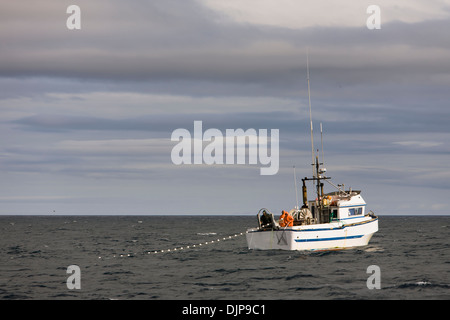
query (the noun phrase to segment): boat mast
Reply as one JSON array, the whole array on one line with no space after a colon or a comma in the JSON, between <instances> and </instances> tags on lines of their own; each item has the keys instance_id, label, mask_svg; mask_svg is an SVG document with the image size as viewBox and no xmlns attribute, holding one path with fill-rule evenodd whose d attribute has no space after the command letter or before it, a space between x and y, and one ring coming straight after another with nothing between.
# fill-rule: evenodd
<instances>
[{"instance_id":1,"label":"boat mast","mask_svg":"<svg viewBox=\"0 0 450 320\"><path fill-rule=\"evenodd\" d=\"M319 163L318 156L314 157L315 155L314 149L313 132L312 111L311 103L310 84L309 63L309 50L307 53L307 73L308 95L309 106L310 120L310 129L311 141L312 159L312 163L313 179L311 180L317 180L317 186L316 184L317 192L317 198L319 199L321 198L320 191L320 182L319 167Z\"/></svg>"},{"instance_id":2,"label":"boat mast","mask_svg":"<svg viewBox=\"0 0 450 320\"><path fill-rule=\"evenodd\" d=\"M324 183L320 181L330 179L330 177L322 176L320 175L326 172L326 168L320 168L320 166L324 164L319 162L319 151L318 149L316 157L314 152L313 131L312 114L311 101L310 88L309 65L309 55L307 52L307 73L308 95L309 104L310 120L311 145L312 155L312 164L313 178L306 178L302 179L303 184L302 188L303 198L303 204L302 208L308 207L307 200L307 191L305 182L309 180L316 182L317 204L317 217L321 217L323 210L323 196L324 194L323 189ZM324 157L323 152L322 123L320 126L321 135L322 155L322 162Z\"/></svg>"},{"instance_id":3,"label":"boat mast","mask_svg":"<svg viewBox=\"0 0 450 320\"><path fill-rule=\"evenodd\" d=\"M314 151L313 132L312 113L311 103L310 88L309 66L309 52L307 52L307 75L308 95L309 104L310 122L310 127L311 143L312 157L312 161L311 165L313 166L312 170L313 172L313 176L315 175L314 168Z\"/></svg>"}]
</instances>

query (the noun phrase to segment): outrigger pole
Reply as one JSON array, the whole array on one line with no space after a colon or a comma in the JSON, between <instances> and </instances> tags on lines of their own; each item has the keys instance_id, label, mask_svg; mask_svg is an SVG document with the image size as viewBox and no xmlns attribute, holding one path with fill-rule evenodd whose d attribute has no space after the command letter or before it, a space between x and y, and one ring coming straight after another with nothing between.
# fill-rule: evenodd
<instances>
[{"instance_id":1,"label":"outrigger pole","mask_svg":"<svg viewBox=\"0 0 450 320\"><path fill-rule=\"evenodd\" d=\"M296 207L298 210L299 206L298 197L297 184L296 173L295 166L293 166L294 172L294 181L295 189L296 203Z\"/></svg>"}]
</instances>

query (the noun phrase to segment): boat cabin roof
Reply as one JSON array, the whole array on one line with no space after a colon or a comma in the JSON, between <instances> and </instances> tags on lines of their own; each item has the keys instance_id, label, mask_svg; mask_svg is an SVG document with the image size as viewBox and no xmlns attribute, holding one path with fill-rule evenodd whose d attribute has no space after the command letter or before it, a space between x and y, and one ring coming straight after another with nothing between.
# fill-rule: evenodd
<instances>
[{"instance_id":1,"label":"boat cabin roof","mask_svg":"<svg viewBox=\"0 0 450 320\"><path fill-rule=\"evenodd\" d=\"M344 192L340 191L330 192L326 194L324 194L324 198L329 196L333 199L331 200L341 200L348 201L353 197L359 195L360 195L361 191L359 190L351 190L353 191L348 191Z\"/></svg>"}]
</instances>

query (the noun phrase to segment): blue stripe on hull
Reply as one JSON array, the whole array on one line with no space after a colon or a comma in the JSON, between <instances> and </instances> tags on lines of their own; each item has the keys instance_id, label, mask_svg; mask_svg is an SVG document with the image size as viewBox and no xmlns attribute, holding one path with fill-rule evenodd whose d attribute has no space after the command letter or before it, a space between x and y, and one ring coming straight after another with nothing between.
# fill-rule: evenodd
<instances>
[{"instance_id":1,"label":"blue stripe on hull","mask_svg":"<svg viewBox=\"0 0 450 320\"><path fill-rule=\"evenodd\" d=\"M352 236L340 237L324 238L308 239L295 239L295 242L308 242L325 241L329 241L340 240L351 239L360 238L364 236L365 235L356 235Z\"/></svg>"},{"instance_id":2,"label":"blue stripe on hull","mask_svg":"<svg viewBox=\"0 0 450 320\"><path fill-rule=\"evenodd\" d=\"M321 231L334 230L347 228L351 227L355 227L374 222L378 221L378 217L374 219L365 221L358 222L353 224L344 224L339 226L324 228L320 228L314 229L316 228L306 229L286 229L283 231L303 232L310 232Z\"/></svg>"}]
</instances>

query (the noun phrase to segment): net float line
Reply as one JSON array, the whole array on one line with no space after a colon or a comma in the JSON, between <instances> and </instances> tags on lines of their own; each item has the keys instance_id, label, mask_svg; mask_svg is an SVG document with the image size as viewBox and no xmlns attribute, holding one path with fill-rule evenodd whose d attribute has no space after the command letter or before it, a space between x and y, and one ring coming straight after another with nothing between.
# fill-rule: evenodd
<instances>
[{"instance_id":1,"label":"net float line","mask_svg":"<svg viewBox=\"0 0 450 320\"><path fill-rule=\"evenodd\" d=\"M227 240L234 239L247 233L248 232L242 232L236 234L221 238L218 238L214 240L207 241L200 243L192 245L182 246L168 249L156 250L148 250L143 253L144 254L149 254L147 255L155 254L175 252L192 249L197 248ZM114 258L123 258L134 257L137 255L134 253L122 253L120 254L115 254L111 257ZM103 260L107 259L106 260L110 259L110 258L100 256L97 258Z\"/></svg>"},{"instance_id":2,"label":"net float line","mask_svg":"<svg viewBox=\"0 0 450 320\"><path fill-rule=\"evenodd\" d=\"M163 253L174 252L184 250L192 249L211 244L236 238L237 237L244 235L246 233L241 232L227 237L219 238L215 240L208 241L197 244L178 247L177 247L170 249L159 250L149 251L145 252L148 254L154 254Z\"/></svg>"}]
</instances>

